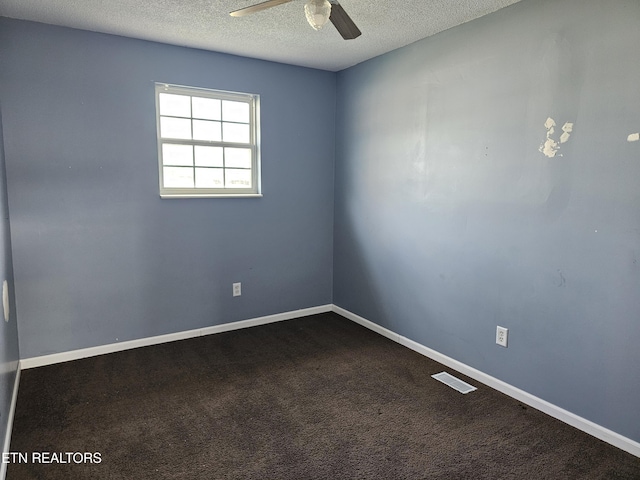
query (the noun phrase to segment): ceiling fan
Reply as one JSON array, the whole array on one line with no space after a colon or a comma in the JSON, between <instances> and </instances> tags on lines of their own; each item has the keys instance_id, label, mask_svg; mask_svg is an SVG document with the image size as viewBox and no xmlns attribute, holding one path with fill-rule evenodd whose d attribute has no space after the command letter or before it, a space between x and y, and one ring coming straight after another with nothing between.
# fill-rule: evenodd
<instances>
[{"instance_id":1,"label":"ceiling fan","mask_svg":"<svg viewBox=\"0 0 640 480\"><path fill-rule=\"evenodd\" d=\"M307 19L312 28L319 30L330 20L341 35L346 40L354 39L361 35L361 32L337 0L308 0L304 8ZM230 12L230 16L240 17L293 1L294 0L268 0L263 2L244 8Z\"/></svg>"}]
</instances>

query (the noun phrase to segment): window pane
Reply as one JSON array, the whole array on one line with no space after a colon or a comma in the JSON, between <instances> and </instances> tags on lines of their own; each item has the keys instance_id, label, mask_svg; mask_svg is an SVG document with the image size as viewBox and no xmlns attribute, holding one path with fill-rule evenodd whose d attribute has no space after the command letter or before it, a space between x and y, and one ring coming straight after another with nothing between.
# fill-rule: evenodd
<instances>
[{"instance_id":1,"label":"window pane","mask_svg":"<svg viewBox=\"0 0 640 480\"><path fill-rule=\"evenodd\" d=\"M193 120L193 140L216 141L221 141L220 126L220 122L216 122L200 120Z\"/></svg>"},{"instance_id":2,"label":"window pane","mask_svg":"<svg viewBox=\"0 0 640 480\"><path fill-rule=\"evenodd\" d=\"M176 116L181 117L190 117L191 115L190 96L161 93L159 95L160 115Z\"/></svg>"},{"instance_id":3,"label":"window pane","mask_svg":"<svg viewBox=\"0 0 640 480\"><path fill-rule=\"evenodd\" d=\"M196 168L196 188L224 188L224 174L222 168Z\"/></svg>"},{"instance_id":4,"label":"window pane","mask_svg":"<svg viewBox=\"0 0 640 480\"><path fill-rule=\"evenodd\" d=\"M199 97L192 97L193 118L196 118L212 120L221 120L221 100Z\"/></svg>"},{"instance_id":5,"label":"window pane","mask_svg":"<svg viewBox=\"0 0 640 480\"><path fill-rule=\"evenodd\" d=\"M235 122L250 123L250 113L249 104L244 102L240 102L224 100L222 102L222 112L224 121Z\"/></svg>"},{"instance_id":6,"label":"window pane","mask_svg":"<svg viewBox=\"0 0 640 480\"><path fill-rule=\"evenodd\" d=\"M193 147L190 145L164 144L162 146L162 155L163 165L186 166L193 166Z\"/></svg>"},{"instance_id":7,"label":"window pane","mask_svg":"<svg viewBox=\"0 0 640 480\"><path fill-rule=\"evenodd\" d=\"M225 142L244 143L250 143L250 132L249 125L241 124L227 123L223 123L223 139Z\"/></svg>"},{"instance_id":8,"label":"window pane","mask_svg":"<svg viewBox=\"0 0 640 480\"><path fill-rule=\"evenodd\" d=\"M161 138L187 139L191 140L191 121L187 119L182 119L167 117L161 117L160 122Z\"/></svg>"},{"instance_id":9,"label":"window pane","mask_svg":"<svg viewBox=\"0 0 640 480\"><path fill-rule=\"evenodd\" d=\"M225 169L225 188L251 188L251 170L229 169Z\"/></svg>"},{"instance_id":10,"label":"window pane","mask_svg":"<svg viewBox=\"0 0 640 480\"><path fill-rule=\"evenodd\" d=\"M196 166L209 167L223 167L223 151L222 147L195 146L195 162Z\"/></svg>"},{"instance_id":11,"label":"window pane","mask_svg":"<svg viewBox=\"0 0 640 480\"><path fill-rule=\"evenodd\" d=\"M225 166L235 168L251 168L251 149L245 148L225 148Z\"/></svg>"},{"instance_id":12,"label":"window pane","mask_svg":"<svg viewBox=\"0 0 640 480\"><path fill-rule=\"evenodd\" d=\"M163 167L163 183L165 188L194 188L193 168L177 167Z\"/></svg>"}]
</instances>

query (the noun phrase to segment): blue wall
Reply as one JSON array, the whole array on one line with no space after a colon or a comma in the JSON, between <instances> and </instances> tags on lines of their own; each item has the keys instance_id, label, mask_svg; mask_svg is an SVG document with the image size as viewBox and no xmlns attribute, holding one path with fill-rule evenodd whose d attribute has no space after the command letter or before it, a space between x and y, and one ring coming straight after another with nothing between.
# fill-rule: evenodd
<instances>
[{"instance_id":1,"label":"blue wall","mask_svg":"<svg viewBox=\"0 0 640 480\"><path fill-rule=\"evenodd\" d=\"M0 103L0 442L4 443L7 427L8 418L12 399L19 357L17 328L11 248L9 218L7 195L2 119L2 106ZM5 319L1 298L2 284L6 279L9 295L9 317L7 322Z\"/></svg>"},{"instance_id":2,"label":"blue wall","mask_svg":"<svg viewBox=\"0 0 640 480\"><path fill-rule=\"evenodd\" d=\"M640 376L640 142L627 142L628 135L640 131L640 3L636 1L564 0L526 1L341 72L338 76L334 303L398 333L632 439L640 442ZM511 329L507 350L495 344L496 324ZM548 135L558 144L554 158L538 150ZM566 122L575 124L567 142L559 142ZM558 124L552 134L544 125L550 116Z\"/></svg>"},{"instance_id":3,"label":"blue wall","mask_svg":"<svg viewBox=\"0 0 640 480\"><path fill-rule=\"evenodd\" d=\"M25 358L203 327L331 303L332 295L332 255L335 74L321 71L3 18L0 22L0 53L3 63L0 80L12 231L21 356ZM263 198L161 200L158 191L154 81L261 94ZM242 282L242 297L232 297L232 282Z\"/></svg>"}]
</instances>

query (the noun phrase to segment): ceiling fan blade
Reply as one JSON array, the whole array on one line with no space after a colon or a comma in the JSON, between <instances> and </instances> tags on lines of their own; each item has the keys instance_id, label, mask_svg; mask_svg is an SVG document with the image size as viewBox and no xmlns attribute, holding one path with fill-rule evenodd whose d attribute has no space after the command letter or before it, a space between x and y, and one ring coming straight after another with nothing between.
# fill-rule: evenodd
<instances>
[{"instance_id":1,"label":"ceiling fan blade","mask_svg":"<svg viewBox=\"0 0 640 480\"><path fill-rule=\"evenodd\" d=\"M361 35L361 32L340 4L332 2L331 9L330 20L341 35L345 40L354 39Z\"/></svg>"},{"instance_id":2,"label":"ceiling fan blade","mask_svg":"<svg viewBox=\"0 0 640 480\"><path fill-rule=\"evenodd\" d=\"M263 10L282 4L290 2L294 0L268 0L245 8L230 12L230 15L234 17L239 17L254 13Z\"/></svg>"}]
</instances>

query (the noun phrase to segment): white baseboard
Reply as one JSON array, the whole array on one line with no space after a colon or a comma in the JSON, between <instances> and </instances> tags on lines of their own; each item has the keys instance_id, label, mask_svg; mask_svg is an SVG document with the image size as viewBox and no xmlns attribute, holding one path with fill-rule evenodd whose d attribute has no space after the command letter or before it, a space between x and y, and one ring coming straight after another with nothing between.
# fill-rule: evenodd
<instances>
[{"instance_id":1,"label":"white baseboard","mask_svg":"<svg viewBox=\"0 0 640 480\"><path fill-rule=\"evenodd\" d=\"M625 451L640 458L640 443L628 438L537 397L456 360L391 331L334 304L333 311L367 328L450 368L476 380L515 399L599 439Z\"/></svg>"},{"instance_id":2,"label":"white baseboard","mask_svg":"<svg viewBox=\"0 0 640 480\"><path fill-rule=\"evenodd\" d=\"M20 369L27 369L54 364L137 348L147 346L230 331L287 320L310 315L332 311L332 304L319 306L250 319L191 330L104 345L47 355L22 359L20 363Z\"/></svg>"},{"instance_id":3,"label":"white baseboard","mask_svg":"<svg viewBox=\"0 0 640 480\"><path fill-rule=\"evenodd\" d=\"M10 407L7 419L6 432L2 452L10 452L10 447L13 423L17 400L21 369L18 361L17 363L16 368L16 373ZM5 480L8 466L8 463L0 462L0 480Z\"/></svg>"}]
</instances>

